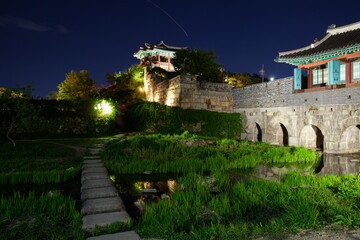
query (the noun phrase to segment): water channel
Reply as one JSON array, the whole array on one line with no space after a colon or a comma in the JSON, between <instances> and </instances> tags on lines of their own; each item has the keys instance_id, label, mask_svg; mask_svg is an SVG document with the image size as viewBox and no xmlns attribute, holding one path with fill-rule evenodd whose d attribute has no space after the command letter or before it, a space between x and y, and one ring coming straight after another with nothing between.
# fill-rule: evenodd
<instances>
[{"instance_id":1,"label":"water channel","mask_svg":"<svg viewBox=\"0 0 360 240\"><path fill-rule=\"evenodd\" d=\"M164 198L169 198L168 193L176 191L178 175L170 174L157 174L145 173L143 174L124 174L116 176L111 176L123 200L127 210L133 219L135 219L139 217L143 211L145 204L156 202ZM323 154L321 160L317 166L313 166L313 164L301 164L297 163L293 164L259 165L252 169L232 169L228 171L229 177L237 180L250 177L274 181L279 180L280 177L288 172L296 170L304 174L310 174L314 173L319 176L331 174L339 175L350 174L355 174L360 172L360 165L359 163L360 153L354 154Z\"/></svg>"}]
</instances>

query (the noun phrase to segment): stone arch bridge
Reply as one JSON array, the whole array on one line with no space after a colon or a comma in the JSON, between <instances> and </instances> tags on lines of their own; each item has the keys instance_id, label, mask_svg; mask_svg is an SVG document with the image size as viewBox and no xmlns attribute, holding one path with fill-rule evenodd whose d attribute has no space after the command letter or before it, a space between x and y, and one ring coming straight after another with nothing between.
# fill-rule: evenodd
<instances>
[{"instance_id":1,"label":"stone arch bridge","mask_svg":"<svg viewBox=\"0 0 360 240\"><path fill-rule=\"evenodd\" d=\"M247 86L247 87L233 90L233 111L241 113L243 121L244 131L241 137L253 141L262 141L280 145L303 146L310 148L322 150L328 153L345 153L360 152L360 87L328 89L322 89L317 91L298 93L293 93L292 79L291 77L267 83Z\"/></svg>"},{"instance_id":2,"label":"stone arch bridge","mask_svg":"<svg viewBox=\"0 0 360 240\"><path fill-rule=\"evenodd\" d=\"M350 86L339 85L323 87L319 89L313 88L306 92L293 92L293 77L284 78L265 83L250 85L243 88L233 88L227 84L216 83L198 84L195 76L185 75L178 76L168 81L158 82L146 73L144 78L147 101L153 101L172 106L178 106L183 108L204 109L223 112L237 112L241 114L244 128L241 138L246 138L252 141L262 141L276 144L294 146L304 146L309 148L320 149L328 153L345 153L360 152L360 83L355 83Z\"/></svg>"}]
</instances>

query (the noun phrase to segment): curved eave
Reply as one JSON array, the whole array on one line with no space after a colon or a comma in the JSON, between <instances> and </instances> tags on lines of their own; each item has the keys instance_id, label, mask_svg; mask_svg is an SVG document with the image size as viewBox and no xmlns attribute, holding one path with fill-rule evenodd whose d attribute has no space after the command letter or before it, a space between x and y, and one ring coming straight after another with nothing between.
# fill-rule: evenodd
<instances>
[{"instance_id":1,"label":"curved eave","mask_svg":"<svg viewBox=\"0 0 360 240\"><path fill-rule=\"evenodd\" d=\"M360 44L355 45L347 47L330 51L319 53L312 55L294 58L283 58L279 56L279 57L274 60L277 62L281 62L297 66L306 64L320 61L335 58L356 52L360 52Z\"/></svg>"},{"instance_id":2,"label":"curved eave","mask_svg":"<svg viewBox=\"0 0 360 240\"><path fill-rule=\"evenodd\" d=\"M321 40L311 44L305 47L288 51L280 52L279 53L280 58L282 56L283 56L295 53L301 52L314 48L318 47L320 45L330 37L331 37L331 34L328 34L324 36Z\"/></svg>"},{"instance_id":3,"label":"curved eave","mask_svg":"<svg viewBox=\"0 0 360 240\"><path fill-rule=\"evenodd\" d=\"M157 48L149 50L150 49L142 50L141 49L132 55L138 59L142 59L143 57L150 56L162 55L163 56L171 56L169 57L174 58L175 56L175 51L166 50L160 49L155 49Z\"/></svg>"}]
</instances>

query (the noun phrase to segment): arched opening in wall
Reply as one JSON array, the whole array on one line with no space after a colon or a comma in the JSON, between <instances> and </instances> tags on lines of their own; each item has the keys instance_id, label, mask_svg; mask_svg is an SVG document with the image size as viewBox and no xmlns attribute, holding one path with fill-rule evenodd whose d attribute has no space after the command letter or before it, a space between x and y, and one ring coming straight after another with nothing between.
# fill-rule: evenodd
<instances>
[{"instance_id":1,"label":"arched opening in wall","mask_svg":"<svg viewBox=\"0 0 360 240\"><path fill-rule=\"evenodd\" d=\"M357 126L351 126L346 129L343 133L341 138L340 147L340 151L346 153L351 153L360 152L360 125L355 125Z\"/></svg>"},{"instance_id":2,"label":"arched opening in wall","mask_svg":"<svg viewBox=\"0 0 360 240\"><path fill-rule=\"evenodd\" d=\"M256 125L257 135L255 136L257 136L256 140L259 142L262 142L262 130L259 124L257 122Z\"/></svg>"},{"instance_id":3,"label":"arched opening in wall","mask_svg":"<svg viewBox=\"0 0 360 240\"><path fill-rule=\"evenodd\" d=\"M288 132L286 128L283 124L280 123L280 125L282 132L282 145L285 146L289 146L289 137Z\"/></svg>"},{"instance_id":4,"label":"arched opening in wall","mask_svg":"<svg viewBox=\"0 0 360 240\"><path fill-rule=\"evenodd\" d=\"M300 134L300 145L305 146L303 147L315 149L322 151L324 150L324 136L322 133L322 132L317 126L313 125L306 125L302 130Z\"/></svg>"}]
</instances>

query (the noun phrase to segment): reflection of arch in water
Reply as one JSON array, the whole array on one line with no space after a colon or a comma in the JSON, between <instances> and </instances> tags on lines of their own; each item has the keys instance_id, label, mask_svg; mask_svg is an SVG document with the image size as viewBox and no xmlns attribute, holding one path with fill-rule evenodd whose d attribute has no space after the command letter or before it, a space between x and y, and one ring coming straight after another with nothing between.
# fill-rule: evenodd
<instances>
[{"instance_id":1,"label":"reflection of arch in water","mask_svg":"<svg viewBox=\"0 0 360 240\"><path fill-rule=\"evenodd\" d=\"M276 143L280 145L287 146L289 146L289 135L286 127L281 122L276 133Z\"/></svg>"},{"instance_id":2,"label":"reflection of arch in water","mask_svg":"<svg viewBox=\"0 0 360 240\"><path fill-rule=\"evenodd\" d=\"M256 136L256 139L258 142L262 142L262 130L259 124L258 123L254 123L256 124L255 132L254 130L254 136Z\"/></svg>"},{"instance_id":3,"label":"reflection of arch in water","mask_svg":"<svg viewBox=\"0 0 360 240\"><path fill-rule=\"evenodd\" d=\"M355 126L355 125L348 127L343 133L341 137L340 146L340 152L345 152L349 153L360 152L360 124Z\"/></svg>"},{"instance_id":4,"label":"reflection of arch in water","mask_svg":"<svg viewBox=\"0 0 360 240\"><path fill-rule=\"evenodd\" d=\"M317 126L313 125L307 125L301 130L300 137L300 145L305 146L303 147L309 148L323 150L324 148L324 136L322 133L322 132Z\"/></svg>"}]
</instances>

